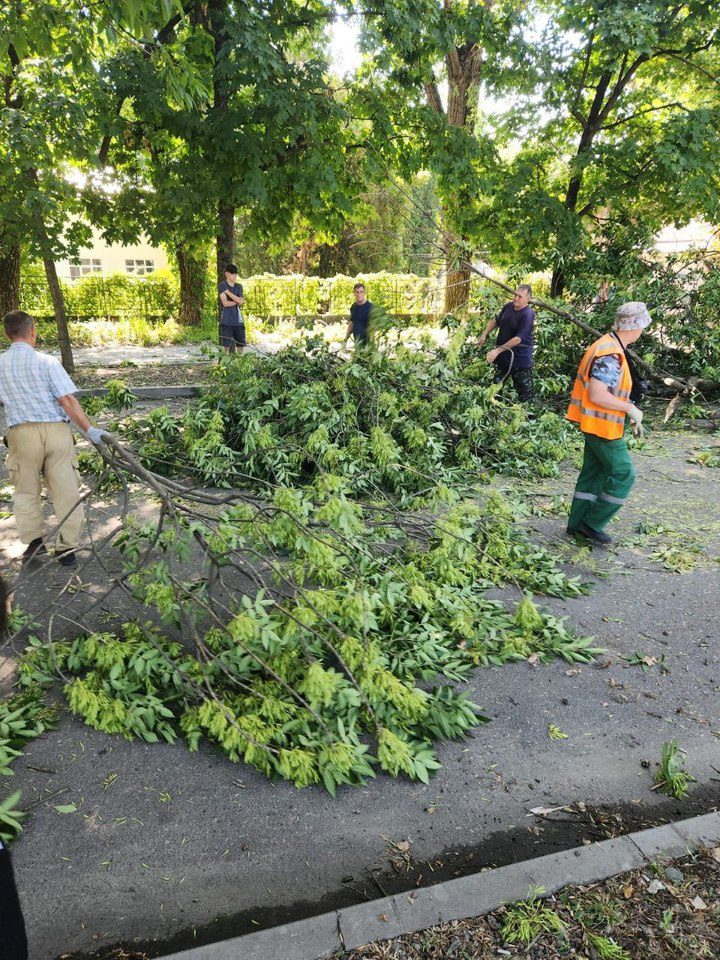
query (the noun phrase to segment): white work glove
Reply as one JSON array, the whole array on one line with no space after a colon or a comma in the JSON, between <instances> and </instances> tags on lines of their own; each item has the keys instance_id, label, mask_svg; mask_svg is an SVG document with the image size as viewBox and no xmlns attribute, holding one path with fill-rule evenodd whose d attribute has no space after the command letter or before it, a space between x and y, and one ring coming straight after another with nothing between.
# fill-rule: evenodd
<instances>
[{"instance_id":1,"label":"white work glove","mask_svg":"<svg viewBox=\"0 0 720 960\"><path fill-rule=\"evenodd\" d=\"M633 423L633 435L639 438L644 435L644 429L642 425L643 417L643 412L638 407L631 403L627 411L627 415Z\"/></svg>"},{"instance_id":2,"label":"white work glove","mask_svg":"<svg viewBox=\"0 0 720 960\"><path fill-rule=\"evenodd\" d=\"M104 444L104 437L108 436L107 432L95 426L90 426L84 435L94 444L97 445Z\"/></svg>"}]
</instances>

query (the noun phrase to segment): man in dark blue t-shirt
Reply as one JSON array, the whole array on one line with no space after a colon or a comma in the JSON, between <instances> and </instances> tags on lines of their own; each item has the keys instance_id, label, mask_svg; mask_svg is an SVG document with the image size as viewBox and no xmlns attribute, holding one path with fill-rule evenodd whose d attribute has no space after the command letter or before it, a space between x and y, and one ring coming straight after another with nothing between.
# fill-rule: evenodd
<instances>
[{"instance_id":1,"label":"man in dark blue t-shirt","mask_svg":"<svg viewBox=\"0 0 720 960\"><path fill-rule=\"evenodd\" d=\"M529 303L533 293L529 284L520 284L517 289L512 302L505 304L498 315L489 323L478 341L481 348L493 329L498 328L497 346L488 352L487 361L496 365L495 382L502 382L511 375L520 402L531 401L534 397L532 373L533 355L533 330L535 315Z\"/></svg>"},{"instance_id":2,"label":"man in dark blue t-shirt","mask_svg":"<svg viewBox=\"0 0 720 960\"><path fill-rule=\"evenodd\" d=\"M229 264L225 270L225 280L218 285L220 336L220 344L230 353L241 352L246 344L246 334L241 309L244 303L243 288L237 281L238 270L235 264Z\"/></svg>"},{"instance_id":3,"label":"man in dark blue t-shirt","mask_svg":"<svg viewBox=\"0 0 720 960\"><path fill-rule=\"evenodd\" d=\"M368 325L373 304L366 297L365 286L361 283L356 283L354 287L354 294L355 300L350 309L350 319L346 333L345 343L352 334L356 344L366 344L368 340Z\"/></svg>"}]
</instances>

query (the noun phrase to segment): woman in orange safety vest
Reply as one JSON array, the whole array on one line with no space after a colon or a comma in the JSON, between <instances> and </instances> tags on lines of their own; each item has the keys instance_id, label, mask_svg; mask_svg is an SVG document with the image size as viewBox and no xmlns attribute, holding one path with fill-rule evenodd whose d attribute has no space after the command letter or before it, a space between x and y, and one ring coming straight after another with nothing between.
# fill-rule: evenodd
<instances>
[{"instance_id":1,"label":"woman in orange safety vest","mask_svg":"<svg viewBox=\"0 0 720 960\"><path fill-rule=\"evenodd\" d=\"M566 417L579 425L585 440L583 464L577 482L568 521L567 532L598 544L613 542L603 529L626 501L634 482L635 474L623 435L627 416L633 422L635 435L641 435L643 414L631 401L632 377L624 348L636 341L651 320L645 304L641 302L628 302L618 308L613 330L590 345L580 363Z\"/></svg>"}]
</instances>

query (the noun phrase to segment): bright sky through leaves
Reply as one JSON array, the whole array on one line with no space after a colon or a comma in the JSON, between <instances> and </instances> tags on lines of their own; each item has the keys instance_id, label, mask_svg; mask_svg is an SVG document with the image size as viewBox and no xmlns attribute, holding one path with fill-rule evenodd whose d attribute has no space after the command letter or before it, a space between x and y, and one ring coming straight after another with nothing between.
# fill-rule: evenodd
<instances>
[{"instance_id":1,"label":"bright sky through leaves","mask_svg":"<svg viewBox=\"0 0 720 960\"><path fill-rule=\"evenodd\" d=\"M340 16L330 25L329 30L331 40L330 47L331 61L334 71L342 76L354 73L360 64L361 56L358 44L359 25L356 20Z\"/></svg>"}]
</instances>

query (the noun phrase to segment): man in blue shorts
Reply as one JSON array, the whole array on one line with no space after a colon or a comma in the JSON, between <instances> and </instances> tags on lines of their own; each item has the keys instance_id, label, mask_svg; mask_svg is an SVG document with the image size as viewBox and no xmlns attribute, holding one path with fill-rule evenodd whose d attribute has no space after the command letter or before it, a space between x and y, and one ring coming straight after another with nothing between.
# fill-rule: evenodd
<instances>
[{"instance_id":1,"label":"man in blue shorts","mask_svg":"<svg viewBox=\"0 0 720 960\"><path fill-rule=\"evenodd\" d=\"M218 285L218 294L220 314L219 320L220 326L220 344L229 353L241 352L246 344L246 333L241 310L244 301L242 285L237 282L238 271L235 264L229 264L225 270L225 280Z\"/></svg>"}]
</instances>

